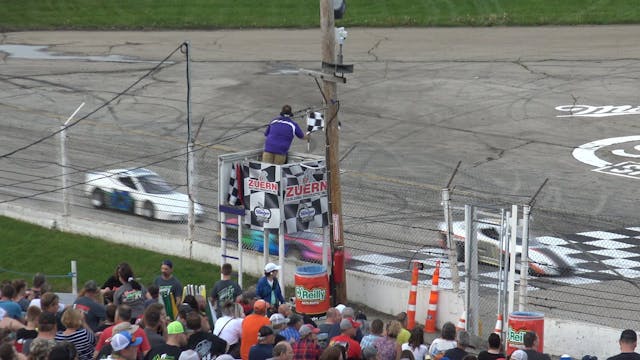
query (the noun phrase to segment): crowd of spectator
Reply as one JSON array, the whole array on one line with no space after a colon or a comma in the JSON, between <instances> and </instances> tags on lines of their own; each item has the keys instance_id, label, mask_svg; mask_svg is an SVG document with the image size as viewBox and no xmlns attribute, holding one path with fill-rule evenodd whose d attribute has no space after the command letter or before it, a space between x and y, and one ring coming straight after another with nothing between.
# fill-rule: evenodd
<instances>
[{"instance_id":1,"label":"crowd of spectator","mask_svg":"<svg viewBox=\"0 0 640 360\"><path fill-rule=\"evenodd\" d=\"M538 338L534 332L526 332L522 348L505 355L500 336L492 332L487 339L486 348L478 353L472 350L469 333L448 322L443 325L440 336L427 345L422 325L407 330L407 316L405 312L386 322L381 319L368 320L365 314L345 305L328 308L325 319L317 324L310 316L296 313L285 300L277 280L278 266L272 263L267 264L255 292L245 291L232 279L232 268L228 263L221 267L222 279L213 284L208 300L199 295L185 295L180 281L173 273L173 263L167 259L161 263L161 273L147 288L138 282L130 265L121 262L100 288L94 280L86 282L73 304L62 304L58 295L49 288L43 275L37 273L29 289L24 280L3 281L0 288L0 360L231 360L235 359L250 360L482 360L550 360L549 356L538 351ZM606 360L640 360L640 356L635 352L637 337L634 330L624 330L619 340L621 353ZM168 305L162 300L168 297L175 299L179 305L175 316L168 316ZM592 356L585 356L582 360L598 360Z\"/></svg>"}]
</instances>

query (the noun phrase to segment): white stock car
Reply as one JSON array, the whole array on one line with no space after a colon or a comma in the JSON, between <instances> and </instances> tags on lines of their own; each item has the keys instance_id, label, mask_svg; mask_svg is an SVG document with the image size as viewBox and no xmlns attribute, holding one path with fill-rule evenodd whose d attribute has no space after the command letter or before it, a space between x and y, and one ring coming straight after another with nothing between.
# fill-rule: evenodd
<instances>
[{"instance_id":1,"label":"white stock car","mask_svg":"<svg viewBox=\"0 0 640 360\"><path fill-rule=\"evenodd\" d=\"M168 183L153 171L142 168L134 169L116 169L99 172L90 172L86 174L85 183L85 194L90 197L92 205L97 208L108 208L139 215L151 220L156 219L170 221L186 221L188 216L188 195L175 191L175 187ZM200 220L204 214L202 206L195 202L194 209L196 220Z\"/></svg>"},{"instance_id":2,"label":"white stock car","mask_svg":"<svg viewBox=\"0 0 640 360\"><path fill-rule=\"evenodd\" d=\"M562 255L561 249L557 246L541 244L536 237L530 235L528 248L529 266L528 274L539 276L562 276L571 275L574 269L570 262L566 257ZM500 238L500 226L494 219L482 219L474 224L478 245L477 253L479 262L491 265L498 266L501 249L499 238ZM457 221L452 223L452 234L456 245L458 261L464 261L465 221ZM516 268L518 272L522 250L522 239L518 236L516 242ZM443 248L446 243L446 224L443 222L438 225L442 235L441 244Z\"/></svg>"}]
</instances>

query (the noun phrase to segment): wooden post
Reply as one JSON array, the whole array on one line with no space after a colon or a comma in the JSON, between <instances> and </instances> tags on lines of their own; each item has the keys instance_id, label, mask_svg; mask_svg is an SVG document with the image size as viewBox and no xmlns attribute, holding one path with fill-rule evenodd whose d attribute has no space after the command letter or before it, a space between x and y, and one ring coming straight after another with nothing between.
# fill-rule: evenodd
<instances>
[{"instance_id":1,"label":"wooden post","mask_svg":"<svg viewBox=\"0 0 640 360\"><path fill-rule=\"evenodd\" d=\"M330 209L332 216L331 246L333 251L344 251L343 224L341 206L341 195L339 165L339 146L338 117L337 82L323 79L323 93L327 102L327 109L325 115L326 125L326 162L328 174ZM320 0L320 21L322 36L322 62L333 64L336 62L335 55L335 26L332 0ZM336 268L341 274L333 273L335 277L342 279L341 283L336 283L335 301L339 303L347 303L346 288L346 281L344 261L344 255L339 260L342 264L334 264L334 272Z\"/></svg>"}]
</instances>

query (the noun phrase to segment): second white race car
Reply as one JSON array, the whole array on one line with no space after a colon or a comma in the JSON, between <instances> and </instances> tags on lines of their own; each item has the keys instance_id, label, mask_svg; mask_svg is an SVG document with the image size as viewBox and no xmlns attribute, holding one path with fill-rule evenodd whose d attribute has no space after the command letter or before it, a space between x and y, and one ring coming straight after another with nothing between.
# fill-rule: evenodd
<instances>
[{"instance_id":1,"label":"second white race car","mask_svg":"<svg viewBox=\"0 0 640 360\"><path fill-rule=\"evenodd\" d=\"M188 216L189 202L188 195L176 191L175 187L168 183L153 171L142 168L134 169L116 169L99 172L91 172L86 174L85 185L85 193L90 197L92 205L97 208L109 208L143 216L149 219L154 219L170 221L186 221ZM194 212L197 221L203 218L204 212L200 204L194 203Z\"/></svg>"},{"instance_id":2,"label":"second white race car","mask_svg":"<svg viewBox=\"0 0 640 360\"><path fill-rule=\"evenodd\" d=\"M532 275L541 276L562 276L571 275L574 270L567 257L563 255L560 248L556 246L542 244L534 237L530 235L528 248L529 268L528 273ZM500 244L500 227L498 223L492 219L483 219L475 223L475 232L478 244L477 247L477 253L479 262L491 265L498 266L500 255L503 252ZM452 223L452 233L456 245L458 261L464 261L465 227L465 221L457 221ZM516 246L516 268L519 272L522 252L522 241L521 237L517 237ZM442 245L446 244L445 238L446 224L443 222L439 224L439 228L442 234Z\"/></svg>"}]
</instances>

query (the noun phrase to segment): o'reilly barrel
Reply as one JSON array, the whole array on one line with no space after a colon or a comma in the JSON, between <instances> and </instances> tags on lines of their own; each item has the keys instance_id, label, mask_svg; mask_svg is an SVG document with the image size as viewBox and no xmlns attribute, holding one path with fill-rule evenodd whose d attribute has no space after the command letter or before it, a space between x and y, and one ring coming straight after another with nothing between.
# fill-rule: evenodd
<instances>
[{"instance_id":1,"label":"o'reilly barrel","mask_svg":"<svg viewBox=\"0 0 640 360\"><path fill-rule=\"evenodd\" d=\"M544 314L536 312L512 312L508 318L507 345L507 354L510 355L514 350L521 349L525 346L523 342L524 335L527 331L531 331L535 332L538 338L538 345L536 350L543 353L544 343Z\"/></svg>"},{"instance_id":2,"label":"o'reilly barrel","mask_svg":"<svg viewBox=\"0 0 640 360\"><path fill-rule=\"evenodd\" d=\"M297 267L295 277L295 299L296 312L306 314L312 315L325 314L330 305L329 281L326 268L320 265L309 265Z\"/></svg>"}]
</instances>

